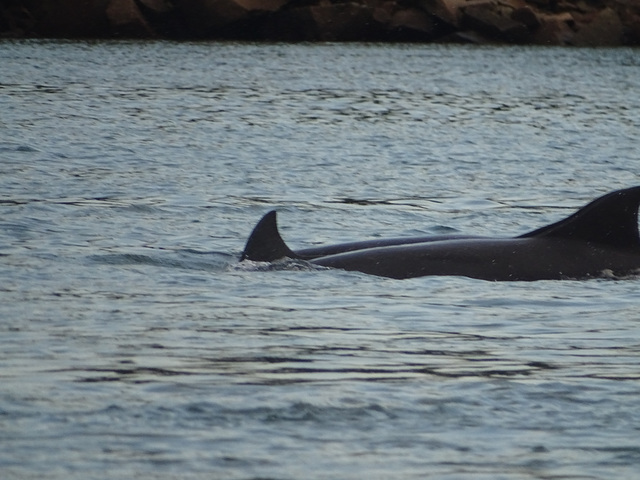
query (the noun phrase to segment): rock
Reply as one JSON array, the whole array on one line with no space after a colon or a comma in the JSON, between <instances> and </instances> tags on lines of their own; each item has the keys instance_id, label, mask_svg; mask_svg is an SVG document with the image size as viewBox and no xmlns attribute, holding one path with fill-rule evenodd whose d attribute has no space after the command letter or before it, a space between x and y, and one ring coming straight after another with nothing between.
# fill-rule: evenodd
<instances>
[{"instance_id":1,"label":"rock","mask_svg":"<svg viewBox=\"0 0 640 480\"><path fill-rule=\"evenodd\" d=\"M376 18L380 16L375 8L353 3L301 7L283 10L269 17L262 33L265 38L282 41L367 41L378 40L383 37L384 27Z\"/></svg>"},{"instance_id":2,"label":"rock","mask_svg":"<svg viewBox=\"0 0 640 480\"><path fill-rule=\"evenodd\" d=\"M146 20L136 4L135 0L111 0L106 9L106 14L111 26L111 31L114 36L131 38L142 38L155 37L156 35L154 31Z\"/></svg>"},{"instance_id":3,"label":"rock","mask_svg":"<svg viewBox=\"0 0 640 480\"><path fill-rule=\"evenodd\" d=\"M640 15L630 14L625 19L625 43L629 45L640 46Z\"/></svg>"},{"instance_id":4,"label":"rock","mask_svg":"<svg viewBox=\"0 0 640 480\"><path fill-rule=\"evenodd\" d=\"M630 45L635 46L640 45L640 1L636 0L613 0L610 5L614 7L623 25L624 31L623 43L626 45Z\"/></svg>"},{"instance_id":5,"label":"rock","mask_svg":"<svg viewBox=\"0 0 640 480\"><path fill-rule=\"evenodd\" d=\"M31 13L35 21L34 30L38 36L56 38L85 38L108 37L110 33L109 22L105 13L109 0L25 0L24 5Z\"/></svg>"},{"instance_id":6,"label":"rock","mask_svg":"<svg viewBox=\"0 0 640 480\"><path fill-rule=\"evenodd\" d=\"M312 13L320 39L326 41L338 41L375 40L381 38L383 29L381 25L376 21L374 9L370 7L352 3L312 7Z\"/></svg>"},{"instance_id":7,"label":"rock","mask_svg":"<svg viewBox=\"0 0 640 480\"><path fill-rule=\"evenodd\" d=\"M263 28L264 22L268 15L279 10L291 0L182 0L176 7L184 19L187 36L198 37L248 39L261 39L260 32Z\"/></svg>"},{"instance_id":8,"label":"rock","mask_svg":"<svg viewBox=\"0 0 640 480\"><path fill-rule=\"evenodd\" d=\"M542 25L540 20L532 8L528 6L523 6L514 9L514 10L511 14L511 18L515 21L520 23L526 26L530 31L534 31Z\"/></svg>"},{"instance_id":9,"label":"rock","mask_svg":"<svg viewBox=\"0 0 640 480\"><path fill-rule=\"evenodd\" d=\"M606 8L600 12L588 23L578 25L578 29L573 38L571 43L576 46L617 46L623 44L624 31L624 27L616 11L611 8Z\"/></svg>"},{"instance_id":10,"label":"rock","mask_svg":"<svg viewBox=\"0 0 640 480\"><path fill-rule=\"evenodd\" d=\"M393 1L384 1L381 3L376 3L373 8L373 17L376 23L382 25L389 26L393 16L398 12L397 4Z\"/></svg>"},{"instance_id":11,"label":"rock","mask_svg":"<svg viewBox=\"0 0 640 480\"><path fill-rule=\"evenodd\" d=\"M449 32L444 30L443 24L421 10L413 8L408 8L397 11L391 18L388 23L389 29L389 39L397 41L429 41Z\"/></svg>"},{"instance_id":12,"label":"rock","mask_svg":"<svg viewBox=\"0 0 640 480\"><path fill-rule=\"evenodd\" d=\"M287 4L291 0L236 0L236 2L246 10L250 12L253 11L264 11L273 12L277 11Z\"/></svg>"},{"instance_id":13,"label":"rock","mask_svg":"<svg viewBox=\"0 0 640 480\"><path fill-rule=\"evenodd\" d=\"M174 5L168 0L137 0L136 2L138 6L146 12L151 12L158 15L168 14L174 10Z\"/></svg>"},{"instance_id":14,"label":"rock","mask_svg":"<svg viewBox=\"0 0 640 480\"><path fill-rule=\"evenodd\" d=\"M484 44L491 43L491 39L488 38L481 35L477 32L472 30L457 30L448 35L438 39L438 43L450 43L473 44Z\"/></svg>"},{"instance_id":15,"label":"rock","mask_svg":"<svg viewBox=\"0 0 640 480\"><path fill-rule=\"evenodd\" d=\"M574 35L573 26L576 24L571 13L565 12L558 14L547 15L539 14L538 18L540 22L540 27L534 33L532 39L532 43L543 45L569 45Z\"/></svg>"},{"instance_id":16,"label":"rock","mask_svg":"<svg viewBox=\"0 0 640 480\"><path fill-rule=\"evenodd\" d=\"M558 0L529 0L529 3L531 3L537 6L545 8L555 8L558 2Z\"/></svg>"},{"instance_id":17,"label":"rock","mask_svg":"<svg viewBox=\"0 0 640 480\"><path fill-rule=\"evenodd\" d=\"M281 11L267 17L260 31L260 36L265 39L277 41L310 41L317 40L317 36L316 25L310 7L300 7Z\"/></svg>"},{"instance_id":18,"label":"rock","mask_svg":"<svg viewBox=\"0 0 640 480\"><path fill-rule=\"evenodd\" d=\"M491 0L423 0L421 6L426 12L455 27L460 27L462 13L464 9L471 6L484 5L490 5L492 4Z\"/></svg>"},{"instance_id":19,"label":"rock","mask_svg":"<svg viewBox=\"0 0 640 480\"><path fill-rule=\"evenodd\" d=\"M192 38L303 41L459 41L479 43L494 42L589 46L640 45L640 0L0 0L0 37L105 38L116 36L135 37Z\"/></svg>"},{"instance_id":20,"label":"rock","mask_svg":"<svg viewBox=\"0 0 640 480\"><path fill-rule=\"evenodd\" d=\"M495 39L518 43L523 43L530 39L530 35L527 28L524 24L502 15L490 4L480 5L467 7L463 9L462 25L472 30L476 30L481 34L490 38Z\"/></svg>"},{"instance_id":21,"label":"rock","mask_svg":"<svg viewBox=\"0 0 640 480\"><path fill-rule=\"evenodd\" d=\"M17 0L7 0L4 4L0 5L0 37L12 37L19 38L33 34L36 21L31 14L31 12Z\"/></svg>"},{"instance_id":22,"label":"rock","mask_svg":"<svg viewBox=\"0 0 640 480\"><path fill-rule=\"evenodd\" d=\"M144 18L152 30L159 36L165 38L185 38L189 37L189 33L185 27L184 21L174 2L170 0L135 0L136 4Z\"/></svg>"},{"instance_id":23,"label":"rock","mask_svg":"<svg viewBox=\"0 0 640 480\"><path fill-rule=\"evenodd\" d=\"M189 36L198 37L215 37L219 31L236 22L246 20L249 14L247 9L239 1L233 0L182 0L176 7L181 14L185 22L185 26Z\"/></svg>"}]
</instances>

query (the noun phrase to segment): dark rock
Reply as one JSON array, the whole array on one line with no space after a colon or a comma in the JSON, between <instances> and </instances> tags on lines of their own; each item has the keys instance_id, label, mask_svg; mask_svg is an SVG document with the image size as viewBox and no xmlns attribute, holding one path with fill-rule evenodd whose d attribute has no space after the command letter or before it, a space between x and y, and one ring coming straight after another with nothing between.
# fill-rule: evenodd
<instances>
[{"instance_id":1,"label":"dark rock","mask_svg":"<svg viewBox=\"0 0 640 480\"><path fill-rule=\"evenodd\" d=\"M334 41L341 40L345 41L362 40L376 40L381 38L383 30L382 25L376 20L376 16L373 8L353 3L346 4L337 4L324 6L312 7L312 11L316 24L320 39L326 41Z\"/></svg>"},{"instance_id":2,"label":"dark rock","mask_svg":"<svg viewBox=\"0 0 640 480\"><path fill-rule=\"evenodd\" d=\"M624 27L617 13L611 8L605 8L594 17L589 23L585 23L578 25L578 29L572 40L572 44L578 46L617 46L622 44L624 33Z\"/></svg>"},{"instance_id":3,"label":"dark rock","mask_svg":"<svg viewBox=\"0 0 640 480\"><path fill-rule=\"evenodd\" d=\"M557 6L558 0L529 0L529 3L533 4L537 6L549 9L553 9Z\"/></svg>"},{"instance_id":4,"label":"dark rock","mask_svg":"<svg viewBox=\"0 0 640 480\"><path fill-rule=\"evenodd\" d=\"M0 4L0 37L13 37L17 38L32 35L36 24L36 20L28 9L18 0L7 0L2 4Z\"/></svg>"},{"instance_id":5,"label":"dark rock","mask_svg":"<svg viewBox=\"0 0 640 480\"><path fill-rule=\"evenodd\" d=\"M629 45L640 46L640 15L631 14L625 18L625 43Z\"/></svg>"},{"instance_id":6,"label":"dark rock","mask_svg":"<svg viewBox=\"0 0 640 480\"><path fill-rule=\"evenodd\" d=\"M107 38L115 36L148 38L157 37L182 39L189 38L299 41L460 41L477 43L494 42L589 46L640 45L640 0L0 0L0 37Z\"/></svg>"},{"instance_id":7,"label":"dark rock","mask_svg":"<svg viewBox=\"0 0 640 480\"><path fill-rule=\"evenodd\" d=\"M439 22L437 19L421 10L413 8L398 10L391 18L388 23L389 27L389 38L396 41L429 41L441 36L449 30L443 22Z\"/></svg>"},{"instance_id":8,"label":"dark rock","mask_svg":"<svg viewBox=\"0 0 640 480\"><path fill-rule=\"evenodd\" d=\"M261 36L266 39L278 41L311 41L318 40L317 26L310 7L302 7L280 11L267 17L264 24L261 29Z\"/></svg>"},{"instance_id":9,"label":"dark rock","mask_svg":"<svg viewBox=\"0 0 640 480\"><path fill-rule=\"evenodd\" d=\"M135 0L110 0L105 12L110 23L111 31L114 36L130 38L142 38L155 37L156 35L153 29L149 24L139 9Z\"/></svg>"},{"instance_id":10,"label":"dark rock","mask_svg":"<svg viewBox=\"0 0 640 480\"><path fill-rule=\"evenodd\" d=\"M291 1L289 0L235 0L236 2L249 12L253 11L257 11L274 12L279 10L285 5Z\"/></svg>"},{"instance_id":11,"label":"dark rock","mask_svg":"<svg viewBox=\"0 0 640 480\"><path fill-rule=\"evenodd\" d=\"M611 6L615 9L623 25L624 29L623 43L627 45L640 45L640 1L636 0L612 0Z\"/></svg>"},{"instance_id":12,"label":"dark rock","mask_svg":"<svg viewBox=\"0 0 640 480\"><path fill-rule=\"evenodd\" d=\"M382 39L384 32L384 25L377 20L376 9L363 5L351 3L301 7L281 11L269 17L264 28L263 33L266 38L283 41L369 41Z\"/></svg>"},{"instance_id":13,"label":"dark rock","mask_svg":"<svg viewBox=\"0 0 640 480\"><path fill-rule=\"evenodd\" d=\"M24 0L24 6L30 12L35 21L34 30L37 36L56 38L84 38L107 37L111 34L109 21L105 12L110 0Z\"/></svg>"},{"instance_id":14,"label":"dark rock","mask_svg":"<svg viewBox=\"0 0 640 480\"><path fill-rule=\"evenodd\" d=\"M234 0L182 0L177 7L183 18L185 23L185 27L191 37L215 37L221 29L223 29L236 22L246 19L248 13L244 6Z\"/></svg>"},{"instance_id":15,"label":"dark rock","mask_svg":"<svg viewBox=\"0 0 640 480\"><path fill-rule=\"evenodd\" d=\"M492 4L491 0L423 0L420 5L429 14L455 27L460 27L461 23L462 13L464 9L471 6L486 5L490 5Z\"/></svg>"},{"instance_id":16,"label":"dark rock","mask_svg":"<svg viewBox=\"0 0 640 480\"><path fill-rule=\"evenodd\" d=\"M137 6L143 16L152 29L158 36L166 38L185 38L189 37L189 33L185 27L185 23L180 13L174 4L169 0L135 0Z\"/></svg>"},{"instance_id":17,"label":"dark rock","mask_svg":"<svg viewBox=\"0 0 640 480\"><path fill-rule=\"evenodd\" d=\"M260 39L260 31L263 27L264 21L270 13L277 11L291 0L182 0L177 7L184 20L186 29L191 37L250 39Z\"/></svg>"},{"instance_id":18,"label":"dark rock","mask_svg":"<svg viewBox=\"0 0 640 480\"><path fill-rule=\"evenodd\" d=\"M523 43L530 39L529 31L525 25L508 17L503 16L494 9L492 4L466 7L463 11L462 24L468 28L474 30L490 38L502 40L510 42Z\"/></svg>"},{"instance_id":19,"label":"dark rock","mask_svg":"<svg viewBox=\"0 0 640 480\"><path fill-rule=\"evenodd\" d=\"M145 10L145 12L151 12L160 15L169 13L174 10L174 5L168 0L136 0L136 2L140 8Z\"/></svg>"},{"instance_id":20,"label":"dark rock","mask_svg":"<svg viewBox=\"0 0 640 480\"><path fill-rule=\"evenodd\" d=\"M540 27L541 23L540 19L538 17L532 8L528 6L523 6L515 9L511 14L511 18L515 21L520 23L524 25L531 31L532 31Z\"/></svg>"},{"instance_id":21,"label":"dark rock","mask_svg":"<svg viewBox=\"0 0 640 480\"><path fill-rule=\"evenodd\" d=\"M491 39L484 36L475 31L471 30L459 30L451 33L438 39L438 43L450 43L473 44L484 44L491 43Z\"/></svg>"},{"instance_id":22,"label":"dark rock","mask_svg":"<svg viewBox=\"0 0 640 480\"><path fill-rule=\"evenodd\" d=\"M534 33L532 39L532 43L542 45L569 45L574 35L573 26L576 24L571 13L565 12L564 13L547 15L538 15L541 25Z\"/></svg>"}]
</instances>

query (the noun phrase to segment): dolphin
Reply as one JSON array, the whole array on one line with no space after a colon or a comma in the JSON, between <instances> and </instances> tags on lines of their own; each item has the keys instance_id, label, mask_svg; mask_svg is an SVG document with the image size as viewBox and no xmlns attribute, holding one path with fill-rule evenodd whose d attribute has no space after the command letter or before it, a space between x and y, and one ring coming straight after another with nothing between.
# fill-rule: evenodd
<instances>
[{"instance_id":1,"label":"dolphin","mask_svg":"<svg viewBox=\"0 0 640 480\"><path fill-rule=\"evenodd\" d=\"M594 200L567 218L515 237L484 237L457 235L379 239L310 248L293 251L286 245L278 230L275 210L267 213L255 227L246 244L240 260L270 262L285 258L303 260L315 265L398 279L426 276L461 276L492 281L523 281L622 277L640 273L640 237L638 231L638 211L640 203L640 186L611 192Z\"/></svg>"}]
</instances>

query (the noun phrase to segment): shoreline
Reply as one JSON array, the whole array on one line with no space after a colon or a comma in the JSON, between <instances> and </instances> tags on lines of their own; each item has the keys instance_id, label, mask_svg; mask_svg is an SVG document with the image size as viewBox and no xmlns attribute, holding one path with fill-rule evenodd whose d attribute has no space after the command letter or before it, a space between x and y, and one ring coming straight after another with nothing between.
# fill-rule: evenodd
<instances>
[{"instance_id":1,"label":"shoreline","mask_svg":"<svg viewBox=\"0 0 640 480\"><path fill-rule=\"evenodd\" d=\"M587 47L640 45L640 2L633 0L358 0L352 1L326 0L6 0L0 7L0 38L117 39L220 40L307 42L391 42L550 45Z\"/></svg>"}]
</instances>

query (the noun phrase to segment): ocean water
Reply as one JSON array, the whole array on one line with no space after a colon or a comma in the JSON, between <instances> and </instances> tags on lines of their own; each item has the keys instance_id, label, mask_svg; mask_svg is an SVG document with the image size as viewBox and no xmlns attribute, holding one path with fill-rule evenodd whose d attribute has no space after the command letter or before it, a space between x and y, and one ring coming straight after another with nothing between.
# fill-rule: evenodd
<instances>
[{"instance_id":1,"label":"ocean water","mask_svg":"<svg viewBox=\"0 0 640 480\"><path fill-rule=\"evenodd\" d=\"M0 476L4 479L550 479L633 479L640 468L640 307L638 279L496 283L457 277L431 277L399 281L340 271L242 265L237 259L252 228L264 212L277 207L283 236L294 248L388 236L452 233L506 236L520 234L564 217L602 193L639 184L640 60L637 50L393 45L2 41L0 47Z\"/></svg>"}]
</instances>

